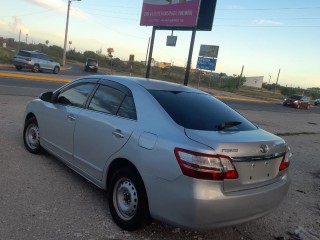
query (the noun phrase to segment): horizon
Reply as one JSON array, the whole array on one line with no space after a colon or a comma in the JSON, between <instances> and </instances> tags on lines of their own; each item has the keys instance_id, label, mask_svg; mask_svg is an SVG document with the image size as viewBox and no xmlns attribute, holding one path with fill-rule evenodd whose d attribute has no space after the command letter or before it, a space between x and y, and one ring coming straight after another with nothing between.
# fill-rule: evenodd
<instances>
[{"instance_id":1,"label":"horizon","mask_svg":"<svg viewBox=\"0 0 320 240\"><path fill-rule=\"evenodd\" d=\"M201 44L220 46L215 74L221 72L231 75L235 74L239 75L244 64L244 76L248 77L257 76L264 76L264 82L275 83L279 69L281 69L278 84L303 88L320 87L320 69L318 65L320 61L320 49L317 42L320 37L320 5L316 0L298 1L285 0L280 2L275 0L266 2L261 0L253 1L218 0L212 31L197 31L193 54L192 66L195 67ZM68 38L67 42L72 41L71 48L79 52L87 50L95 52L101 49L103 54L107 54L107 48L114 48L113 56L127 61L130 54L135 54L135 61L145 61L148 43L153 28L139 25L143 0L136 1L124 0L94 3L83 0L71 2ZM0 9L0 35L6 38L14 38L17 42L21 28L21 42L25 41L45 44L45 40L49 40L49 45L63 46L68 2L64 0L53 0L49 2L42 0L13 0ZM187 60L191 36L191 32L174 31L173 35L177 36L177 47L165 47L167 35L171 35L171 31L157 31L154 46L153 58L159 62L169 62L176 66L184 67Z\"/></svg>"}]
</instances>

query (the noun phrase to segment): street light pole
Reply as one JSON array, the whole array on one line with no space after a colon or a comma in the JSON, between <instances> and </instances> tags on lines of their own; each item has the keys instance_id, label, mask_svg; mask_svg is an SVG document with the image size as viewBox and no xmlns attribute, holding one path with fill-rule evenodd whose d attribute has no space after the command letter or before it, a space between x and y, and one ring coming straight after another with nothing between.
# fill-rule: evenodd
<instances>
[{"instance_id":1,"label":"street light pole","mask_svg":"<svg viewBox=\"0 0 320 240\"><path fill-rule=\"evenodd\" d=\"M69 18L70 6L72 1L82 1L80 0L68 0L67 18L66 21L65 35L64 42L64 48L63 53L62 66L64 66L66 62L66 50L67 42L68 28Z\"/></svg>"}]
</instances>

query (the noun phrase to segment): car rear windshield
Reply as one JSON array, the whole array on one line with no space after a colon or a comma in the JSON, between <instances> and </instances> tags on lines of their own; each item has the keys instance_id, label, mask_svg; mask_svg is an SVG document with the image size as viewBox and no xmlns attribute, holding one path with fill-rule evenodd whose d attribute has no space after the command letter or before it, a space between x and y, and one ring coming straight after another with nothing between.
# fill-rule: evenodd
<instances>
[{"instance_id":1,"label":"car rear windshield","mask_svg":"<svg viewBox=\"0 0 320 240\"><path fill-rule=\"evenodd\" d=\"M19 51L18 54L20 56L26 57L30 57L31 55L31 53L29 52L23 51Z\"/></svg>"},{"instance_id":2,"label":"car rear windshield","mask_svg":"<svg viewBox=\"0 0 320 240\"><path fill-rule=\"evenodd\" d=\"M300 100L302 97L303 96L295 95L291 95L289 98L289 99Z\"/></svg>"},{"instance_id":3,"label":"car rear windshield","mask_svg":"<svg viewBox=\"0 0 320 240\"><path fill-rule=\"evenodd\" d=\"M96 65L97 64L97 60L91 59L89 59L88 62L88 64L92 65Z\"/></svg>"},{"instance_id":4,"label":"car rear windshield","mask_svg":"<svg viewBox=\"0 0 320 240\"><path fill-rule=\"evenodd\" d=\"M148 90L152 95L176 123L185 128L197 130L214 131L224 130L225 131L247 131L257 129L257 127L251 123L237 112L220 101L207 94L175 91Z\"/></svg>"}]
</instances>

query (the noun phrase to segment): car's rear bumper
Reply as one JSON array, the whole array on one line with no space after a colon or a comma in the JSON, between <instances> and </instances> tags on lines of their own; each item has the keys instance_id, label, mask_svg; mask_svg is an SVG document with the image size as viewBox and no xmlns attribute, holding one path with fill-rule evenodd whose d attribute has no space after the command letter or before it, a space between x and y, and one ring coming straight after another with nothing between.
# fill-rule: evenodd
<instances>
[{"instance_id":1,"label":"car's rear bumper","mask_svg":"<svg viewBox=\"0 0 320 240\"><path fill-rule=\"evenodd\" d=\"M290 182L286 173L279 181L265 186L248 190L224 193L222 189L223 184L211 181L198 180L183 176L172 182L168 182L161 180L157 180L157 189L150 189L147 185L147 190L149 194L150 211L152 216L157 219L186 228L195 230L208 229L227 226L234 225L253 220L263 216L278 207L286 195L289 187Z\"/></svg>"},{"instance_id":2,"label":"car's rear bumper","mask_svg":"<svg viewBox=\"0 0 320 240\"><path fill-rule=\"evenodd\" d=\"M13 64L14 66L19 67L25 68L32 69L33 65L28 63L16 61L14 61Z\"/></svg>"}]
</instances>

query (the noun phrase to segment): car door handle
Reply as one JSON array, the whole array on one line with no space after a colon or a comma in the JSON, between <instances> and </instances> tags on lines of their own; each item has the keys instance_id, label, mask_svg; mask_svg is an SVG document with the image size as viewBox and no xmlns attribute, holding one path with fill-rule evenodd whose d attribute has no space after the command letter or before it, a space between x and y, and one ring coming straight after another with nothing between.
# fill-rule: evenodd
<instances>
[{"instance_id":1,"label":"car door handle","mask_svg":"<svg viewBox=\"0 0 320 240\"><path fill-rule=\"evenodd\" d=\"M111 133L116 137L120 138L124 138L124 136L120 129L117 129Z\"/></svg>"},{"instance_id":2,"label":"car door handle","mask_svg":"<svg viewBox=\"0 0 320 240\"><path fill-rule=\"evenodd\" d=\"M67 118L72 121L75 121L76 119L74 115L73 114L69 114L68 116L67 114Z\"/></svg>"}]
</instances>

